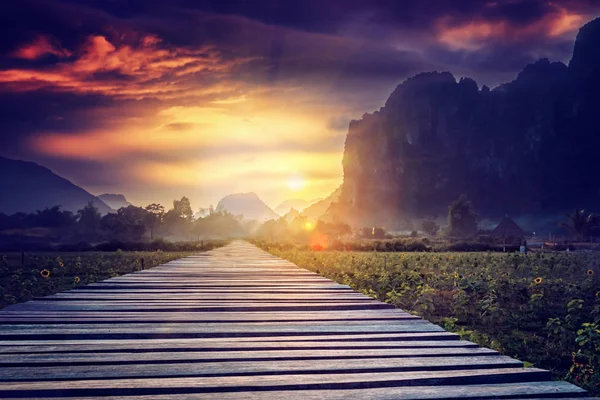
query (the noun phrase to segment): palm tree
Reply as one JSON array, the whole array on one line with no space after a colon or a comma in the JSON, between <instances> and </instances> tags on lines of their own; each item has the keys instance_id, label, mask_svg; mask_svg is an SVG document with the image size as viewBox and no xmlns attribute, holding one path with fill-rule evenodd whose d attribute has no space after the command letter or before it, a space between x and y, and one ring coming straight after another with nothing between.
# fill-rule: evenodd
<instances>
[{"instance_id":1,"label":"palm tree","mask_svg":"<svg viewBox=\"0 0 600 400\"><path fill-rule=\"evenodd\" d=\"M598 226L598 217L594 214L588 214L584 209L575 209L574 211L566 215L567 220L560 223L560 226L566 229L578 240L583 240Z\"/></svg>"}]
</instances>

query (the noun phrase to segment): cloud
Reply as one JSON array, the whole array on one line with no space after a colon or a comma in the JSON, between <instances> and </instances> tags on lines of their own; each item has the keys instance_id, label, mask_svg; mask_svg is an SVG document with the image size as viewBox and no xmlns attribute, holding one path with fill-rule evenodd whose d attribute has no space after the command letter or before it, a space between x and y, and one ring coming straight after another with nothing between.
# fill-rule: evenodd
<instances>
[{"instance_id":1,"label":"cloud","mask_svg":"<svg viewBox=\"0 0 600 400\"><path fill-rule=\"evenodd\" d=\"M194 49L175 48L162 43L161 39L153 35L141 35L135 44L111 43L104 35L88 36L81 47L74 52L74 61L63 61L42 69L30 68L20 68L0 70L0 82L13 91L34 91L42 88L53 90L80 93L99 93L104 95L128 98L159 97L166 98L182 94L189 86L188 77L209 76L213 80L224 77L239 60L227 62L222 59L216 49L207 46ZM20 49L16 53L24 58L35 59L46 53L49 49L41 49L39 41ZM202 88L197 88L197 93L202 93Z\"/></svg>"},{"instance_id":2,"label":"cloud","mask_svg":"<svg viewBox=\"0 0 600 400\"><path fill-rule=\"evenodd\" d=\"M28 60L36 60L48 55L53 55L60 58L70 57L73 54L69 51L51 43L51 39L47 36L41 35L36 38L33 42L25 45L14 52L12 57Z\"/></svg>"},{"instance_id":3,"label":"cloud","mask_svg":"<svg viewBox=\"0 0 600 400\"><path fill-rule=\"evenodd\" d=\"M478 50L495 42L532 43L545 39L549 40L568 34L573 35L586 19L586 15L570 11L566 8L549 3L545 14L537 15L536 19L525 22L508 18L502 19L495 18L486 20L484 15L473 20L463 21L450 16L445 16L438 19L436 23L438 32L436 37L440 43L452 49L467 50ZM493 4L492 8L499 7Z\"/></svg>"},{"instance_id":4,"label":"cloud","mask_svg":"<svg viewBox=\"0 0 600 400\"><path fill-rule=\"evenodd\" d=\"M169 123L162 126L162 130L163 129L171 131L186 131L202 125L198 124L189 122L175 122L173 123Z\"/></svg>"}]
</instances>

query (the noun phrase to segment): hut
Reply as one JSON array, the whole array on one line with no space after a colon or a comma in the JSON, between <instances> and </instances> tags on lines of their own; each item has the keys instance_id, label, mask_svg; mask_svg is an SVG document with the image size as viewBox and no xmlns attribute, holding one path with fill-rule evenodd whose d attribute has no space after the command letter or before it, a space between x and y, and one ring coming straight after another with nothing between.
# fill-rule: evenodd
<instances>
[{"instance_id":1,"label":"hut","mask_svg":"<svg viewBox=\"0 0 600 400\"><path fill-rule=\"evenodd\" d=\"M502 237L504 244L520 244L524 237L524 232L518 225L518 224L508 217L504 217L493 231L491 232L493 236Z\"/></svg>"}]
</instances>

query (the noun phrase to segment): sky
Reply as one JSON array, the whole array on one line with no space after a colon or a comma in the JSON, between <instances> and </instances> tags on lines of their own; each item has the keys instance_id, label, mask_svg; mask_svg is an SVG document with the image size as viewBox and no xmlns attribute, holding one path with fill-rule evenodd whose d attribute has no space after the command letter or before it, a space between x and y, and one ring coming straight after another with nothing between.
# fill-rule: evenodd
<instances>
[{"instance_id":1,"label":"sky","mask_svg":"<svg viewBox=\"0 0 600 400\"><path fill-rule=\"evenodd\" d=\"M206 207L228 194L254 191L273 208L286 199L301 198L308 200L327 196L341 184L343 147L349 121L380 108L396 86L410 76L423 71L450 71L458 78L466 76L491 87L512 80L525 65L540 58L568 62L579 26L600 15L600 0L417 0L221 0L213 1L171 0L21 0L0 2L0 140L0 156L38 162L93 193L123 193L132 203L143 206L154 201L170 206L173 199L188 195L194 208Z\"/></svg>"}]
</instances>

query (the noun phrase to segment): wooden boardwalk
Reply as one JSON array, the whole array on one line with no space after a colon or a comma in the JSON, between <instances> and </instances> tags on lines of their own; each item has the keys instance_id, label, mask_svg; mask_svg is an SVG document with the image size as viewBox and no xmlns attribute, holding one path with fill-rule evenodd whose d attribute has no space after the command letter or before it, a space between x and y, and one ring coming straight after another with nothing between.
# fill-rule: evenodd
<instances>
[{"instance_id":1,"label":"wooden boardwalk","mask_svg":"<svg viewBox=\"0 0 600 400\"><path fill-rule=\"evenodd\" d=\"M6 308L0 312L0 398L54 398L75 399L117 397L151 400L174 399L263 399L276 400L309 399L329 400L336 399L566 398L586 396L583 390L568 383L551 381L547 371L523 367L521 362L465 341L435 325L358 293L265 252L246 242L237 241L224 247L142 271Z\"/></svg>"}]
</instances>

